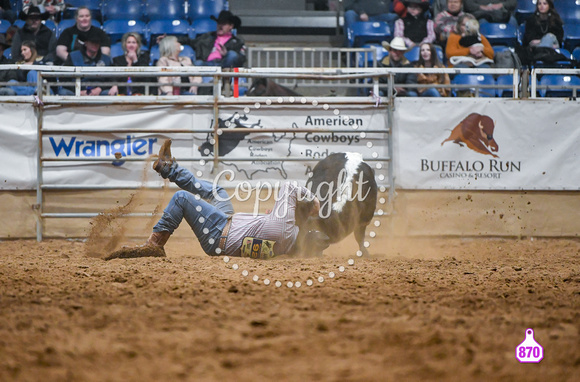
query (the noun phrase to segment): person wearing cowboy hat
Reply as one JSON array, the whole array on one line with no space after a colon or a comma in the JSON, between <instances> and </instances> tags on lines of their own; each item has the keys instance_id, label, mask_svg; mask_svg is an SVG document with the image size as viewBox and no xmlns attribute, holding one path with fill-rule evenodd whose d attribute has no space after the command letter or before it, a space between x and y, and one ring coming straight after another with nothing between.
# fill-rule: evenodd
<instances>
[{"instance_id":1,"label":"person wearing cowboy hat","mask_svg":"<svg viewBox=\"0 0 580 382\"><path fill-rule=\"evenodd\" d=\"M198 36L194 39L189 39L182 43L190 45L195 50L197 59L194 64L197 66L220 66L224 68L242 67L246 60L246 50L245 41L241 38L233 34L233 30L241 27L241 19L233 14L229 11L221 11L218 17L212 16L210 17L217 22L216 31L208 32Z\"/></svg>"},{"instance_id":2,"label":"person wearing cowboy hat","mask_svg":"<svg viewBox=\"0 0 580 382\"><path fill-rule=\"evenodd\" d=\"M388 56L384 57L379 64L379 67L392 68L400 68L413 67L409 61L404 55L408 49L402 37L394 37L391 42L383 41L382 46L389 51ZM398 96L402 96L413 97L417 96L417 92L414 88L408 89L400 85L407 84L417 84L417 78L416 74L408 73L396 73L394 77L394 84L397 97ZM379 82L384 83L388 83L388 77L381 77Z\"/></svg>"},{"instance_id":3,"label":"person wearing cowboy hat","mask_svg":"<svg viewBox=\"0 0 580 382\"><path fill-rule=\"evenodd\" d=\"M56 50L57 40L54 32L40 21L48 18L48 14L43 14L37 6L30 6L27 13L21 13L21 17L25 20L24 26L17 31L13 37L12 46L13 58L18 61L22 59L20 52L23 41L32 41L35 43L39 59L46 63L50 62L54 62L56 55Z\"/></svg>"},{"instance_id":4,"label":"person wearing cowboy hat","mask_svg":"<svg viewBox=\"0 0 580 382\"><path fill-rule=\"evenodd\" d=\"M65 10L66 5L64 0L23 0L22 5L22 13L28 13L31 7L38 7L44 15L48 18L56 19L59 13Z\"/></svg>"},{"instance_id":5,"label":"person wearing cowboy hat","mask_svg":"<svg viewBox=\"0 0 580 382\"><path fill-rule=\"evenodd\" d=\"M6 38L4 34L0 34L0 65L14 64L15 62L14 60L7 58L3 55L5 49L9 48L11 46L6 42ZM8 82L12 80L17 80L17 74L15 70L4 70L0 70L0 82ZM0 96L13 96L17 93L12 89L8 87L0 87Z\"/></svg>"},{"instance_id":6,"label":"person wearing cowboy hat","mask_svg":"<svg viewBox=\"0 0 580 382\"><path fill-rule=\"evenodd\" d=\"M403 38L407 47L412 48L416 45L423 43L433 43L436 37L434 29L434 25L433 21L427 17L426 13L429 8L429 0L405 0L404 3L407 10L407 15L395 22L394 36Z\"/></svg>"}]
</instances>

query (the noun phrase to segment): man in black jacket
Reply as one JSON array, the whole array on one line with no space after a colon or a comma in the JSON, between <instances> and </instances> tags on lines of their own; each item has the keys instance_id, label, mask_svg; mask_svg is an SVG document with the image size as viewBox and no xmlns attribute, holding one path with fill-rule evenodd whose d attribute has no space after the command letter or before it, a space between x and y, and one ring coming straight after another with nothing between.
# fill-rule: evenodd
<instances>
[{"instance_id":1,"label":"man in black jacket","mask_svg":"<svg viewBox=\"0 0 580 382\"><path fill-rule=\"evenodd\" d=\"M3 53L6 48L10 47L10 45L6 43L6 39L4 34L0 34L0 65L14 64L14 60L9 59L4 57ZM17 80L17 74L15 70L0 69L0 82L7 82L11 80ZM0 96L13 96L17 93L11 88L0 85Z\"/></svg>"},{"instance_id":2,"label":"man in black jacket","mask_svg":"<svg viewBox=\"0 0 580 382\"><path fill-rule=\"evenodd\" d=\"M37 6L31 6L26 14L21 12L21 17L26 21L25 25L17 31L13 38L12 45L12 56L17 61L22 59L20 53L22 42L27 41L35 41L37 51L39 58L42 57L42 61L46 63L53 63L56 57L56 48L57 40L54 32L43 24L41 20L47 18L48 14L43 15Z\"/></svg>"},{"instance_id":3,"label":"man in black jacket","mask_svg":"<svg viewBox=\"0 0 580 382\"><path fill-rule=\"evenodd\" d=\"M232 31L241 26L241 19L228 11L221 11L217 19L213 15L212 17L217 23L216 31L203 34L188 42L195 51L197 58L195 62L195 66L220 66L223 68L242 67L246 59L245 52L246 49L244 40L237 36L233 35Z\"/></svg>"}]
</instances>

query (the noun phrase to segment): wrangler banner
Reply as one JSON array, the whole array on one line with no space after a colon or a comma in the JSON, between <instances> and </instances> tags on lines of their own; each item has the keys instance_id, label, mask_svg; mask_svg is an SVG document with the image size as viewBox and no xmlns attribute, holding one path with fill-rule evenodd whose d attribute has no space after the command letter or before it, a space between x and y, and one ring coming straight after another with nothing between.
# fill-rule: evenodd
<instances>
[{"instance_id":1,"label":"wrangler banner","mask_svg":"<svg viewBox=\"0 0 580 382\"><path fill-rule=\"evenodd\" d=\"M396 187L407 189L523 190L580 190L580 131L578 124L580 109L575 101L546 100L522 101L495 99L472 99L457 100L434 99L429 101L408 99L397 102L396 119L394 133L394 158Z\"/></svg>"}]
</instances>

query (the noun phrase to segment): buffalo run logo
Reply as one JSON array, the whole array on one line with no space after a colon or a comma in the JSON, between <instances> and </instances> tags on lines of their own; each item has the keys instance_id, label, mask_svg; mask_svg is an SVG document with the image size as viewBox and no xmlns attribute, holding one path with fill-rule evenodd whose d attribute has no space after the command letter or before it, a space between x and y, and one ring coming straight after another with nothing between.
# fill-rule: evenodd
<instances>
[{"instance_id":1,"label":"buffalo run logo","mask_svg":"<svg viewBox=\"0 0 580 382\"><path fill-rule=\"evenodd\" d=\"M474 151L482 154L491 155L495 158L500 158L492 152L498 152L498 145L493 136L494 128L494 122L489 116L481 115L477 113L471 113L458 124L452 131L449 137L440 144L442 145L449 140L463 147L463 143L469 148Z\"/></svg>"}]
</instances>

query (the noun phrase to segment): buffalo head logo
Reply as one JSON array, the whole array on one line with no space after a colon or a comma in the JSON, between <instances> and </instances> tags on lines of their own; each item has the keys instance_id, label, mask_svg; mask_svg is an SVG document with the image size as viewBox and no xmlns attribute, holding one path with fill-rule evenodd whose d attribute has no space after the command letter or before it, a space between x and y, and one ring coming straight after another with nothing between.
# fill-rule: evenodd
<instances>
[{"instance_id":1,"label":"buffalo head logo","mask_svg":"<svg viewBox=\"0 0 580 382\"><path fill-rule=\"evenodd\" d=\"M452 141L463 147L463 143L476 152L492 156L496 158L499 157L491 152L498 152L498 145L493 137L494 123L490 117L476 113L472 113L461 121L452 131L449 137L440 144L442 145L448 141Z\"/></svg>"},{"instance_id":2,"label":"buffalo head logo","mask_svg":"<svg viewBox=\"0 0 580 382\"><path fill-rule=\"evenodd\" d=\"M233 133L229 132L221 135L219 139L219 156L225 156L237 147L240 142L249 134L249 132ZM218 118L218 126L220 129L243 128L260 128L260 120L256 123L253 124L247 123L248 119L247 115L239 115L236 111L233 115L226 119ZM214 150L214 145L210 142L213 137L213 133L208 133L206 140L198 149L202 156L208 156L213 154Z\"/></svg>"}]
</instances>

